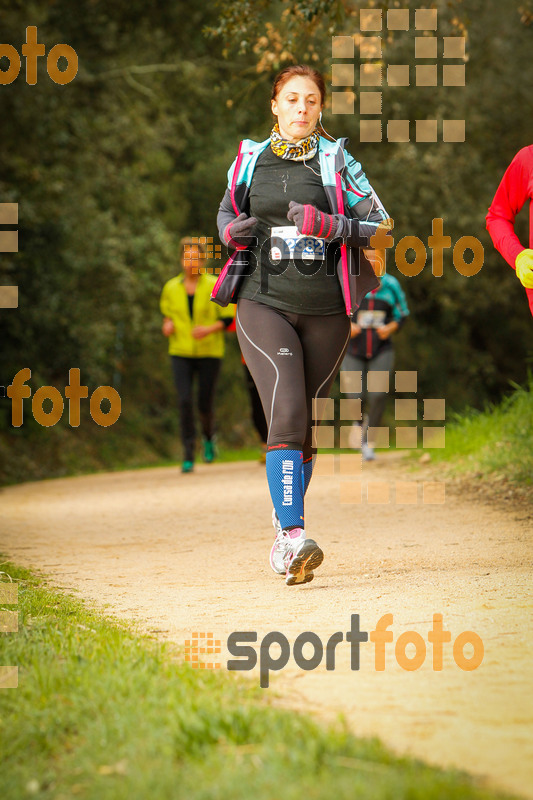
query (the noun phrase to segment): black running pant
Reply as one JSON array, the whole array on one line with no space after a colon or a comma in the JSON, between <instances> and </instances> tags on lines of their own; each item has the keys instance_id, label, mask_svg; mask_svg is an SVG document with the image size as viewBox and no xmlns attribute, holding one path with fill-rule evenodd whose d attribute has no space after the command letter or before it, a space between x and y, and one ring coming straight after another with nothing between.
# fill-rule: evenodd
<instances>
[{"instance_id":1,"label":"black running pant","mask_svg":"<svg viewBox=\"0 0 533 800\"><path fill-rule=\"evenodd\" d=\"M372 371L388 372L391 377L394 364L394 350L392 346L383 349L376 355L369 359L351 355L347 352L342 365L342 370L357 371L362 372L362 393L350 393L347 397L354 399L362 399L363 393L366 394L369 427L379 427L389 395L387 392L368 392L367 386L368 374Z\"/></svg>"},{"instance_id":2,"label":"black running pant","mask_svg":"<svg viewBox=\"0 0 533 800\"><path fill-rule=\"evenodd\" d=\"M252 376L246 365L247 364L243 364L245 375L245 379L251 405L253 422L262 443L266 443L268 436L268 429L261 401L258 391Z\"/></svg>"},{"instance_id":3,"label":"black running pant","mask_svg":"<svg viewBox=\"0 0 533 800\"><path fill-rule=\"evenodd\" d=\"M300 314L282 311L254 301L240 299L237 306L236 327L238 339L244 358L258 389L268 426L268 445L287 444L302 450L304 462L317 451L312 445L313 398L326 398L340 366L350 338L350 320L344 312L325 316Z\"/></svg>"},{"instance_id":4,"label":"black running pant","mask_svg":"<svg viewBox=\"0 0 533 800\"><path fill-rule=\"evenodd\" d=\"M193 402L193 376L198 375L198 397L197 401L199 417L203 436L209 440L213 437L214 429L214 396L216 384L221 364L221 359L212 357L200 358L181 357L172 355L171 360L174 381L178 396L180 414L182 438L185 454L185 460L194 461L195 451L195 428Z\"/></svg>"}]
</instances>

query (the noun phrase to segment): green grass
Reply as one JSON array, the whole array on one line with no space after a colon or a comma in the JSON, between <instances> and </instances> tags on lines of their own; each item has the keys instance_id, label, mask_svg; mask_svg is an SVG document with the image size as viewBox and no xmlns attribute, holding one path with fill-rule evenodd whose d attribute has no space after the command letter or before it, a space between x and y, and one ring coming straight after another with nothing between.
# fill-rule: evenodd
<instances>
[{"instance_id":1,"label":"green grass","mask_svg":"<svg viewBox=\"0 0 533 800\"><path fill-rule=\"evenodd\" d=\"M470 410L463 414L455 414L446 425L446 447L441 450L437 449L431 450L432 461L440 462L445 461L450 462L451 471L456 474L475 473L504 476L508 481L525 486L533 485L533 378L530 374L528 383L525 387L515 386L514 392L499 404L489 406L483 411Z\"/></svg>"},{"instance_id":2,"label":"green grass","mask_svg":"<svg viewBox=\"0 0 533 800\"><path fill-rule=\"evenodd\" d=\"M86 799L93 800L179 800L183 798L244 800L360 798L376 800L493 800L502 796L481 787L462 773L436 770L416 761L392 756L377 740L355 738L341 725L325 729L307 717L272 706L273 696L230 672L193 671L182 659L176 647L134 635L126 626L91 612L78 600L47 587L37 576L6 562L0 565L19 585L19 633L0 633L0 664L19 665L19 688L0 690L0 735L1 745L0 796L5 800L34 797L58 800Z\"/></svg>"}]
</instances>

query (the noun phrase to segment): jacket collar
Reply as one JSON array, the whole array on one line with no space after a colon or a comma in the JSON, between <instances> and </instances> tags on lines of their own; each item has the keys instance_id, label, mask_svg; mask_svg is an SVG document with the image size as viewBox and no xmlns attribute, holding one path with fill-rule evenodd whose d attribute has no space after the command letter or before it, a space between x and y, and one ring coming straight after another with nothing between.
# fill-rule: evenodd
<instances>
[{"instance_id":1,"label":"jacket collar","mask_svg":"<svg viewBox=\"0 0 533 800\"><path fill-rule=\"evenodd\" d=\"M334 141L328 139L320 135L319 144L319 152L328 155L337 155L341 149L344 149L348 141L347 136ZM241 145L241 152L244 154L254 155L256 153L261 153L270 143L270 137L260 142L256 142L255 140L247 139L242 140Z\"/></svg>"}]
</instances>

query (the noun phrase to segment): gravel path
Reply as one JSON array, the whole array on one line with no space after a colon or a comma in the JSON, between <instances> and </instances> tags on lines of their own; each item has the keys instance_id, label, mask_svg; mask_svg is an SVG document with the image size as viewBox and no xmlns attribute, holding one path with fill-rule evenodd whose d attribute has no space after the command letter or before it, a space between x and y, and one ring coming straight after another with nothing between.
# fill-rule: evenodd
<instances>
[{"instance_id":1,"label":"gravel path","mask_svg":"<svg viewBox=\"0 0 533 800\"><path fill-rule=\"evenodd\" d=\"M321 544L326 557L313 582L291 589L269 569L268 555L273 536L264 468L253 462L198 466L192 475L182 476L177 468L160 468L23 484L0 491L0 550L19 564L40 569L57 585L75 591L98 607L141 624L141 628L182 644L194 633L212 632L223 643L219 661L226 669L228 635L235 631L257 631L257 655L267 656L258 646L269 631L280 631L291 643L302 631L316 632L324 644L338 630L345 638L337 647L335 671L325 669L325 660L313 671L300 670L291 654L285 669L271 674L269 692L277 702L333 720L342 714L356 735L376 735L397 752L412 754L435 764L460 768L485 777L490 784L533 798L533 655L531 553L533 518L527 506L499 507L474 498L459 486L448 488L444 504L340 503L341 476L314 476L306 505L307 532ZM462 631L474 631L484 643L484 660L479 668L467 672L455 664L451 643L444 645L443 671L432 669L432 648L427 639L434 613L440 613L453 642ZM371 632L384 614L392 614L393 643L386 643L385 671L374 670L374 643L362 643L360 670L351 669L349 644L345 641L352 614L360 614L360 629ZM415 672L402 669L395 656L397 638L405 631L417 631L428 649L424 663ZM415 480L392 454L364 467L363 484ZM258 682L257 670L240 673ZM313 655L310 643L303 648L304 659ZM407 646L406 657L412 657L416 645ZM273 644L270 653L275 659L281 651ZM463 654L468 658L474 649L467 644Z\"/></svg>"}]
</instances>

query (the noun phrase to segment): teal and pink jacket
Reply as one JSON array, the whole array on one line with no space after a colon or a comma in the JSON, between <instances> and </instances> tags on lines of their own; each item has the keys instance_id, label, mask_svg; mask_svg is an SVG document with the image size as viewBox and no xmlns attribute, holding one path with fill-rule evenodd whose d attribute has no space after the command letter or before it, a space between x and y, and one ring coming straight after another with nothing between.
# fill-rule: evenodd
<instances>
[{"instance_id":1,"label":"teal and pink jacket","mask_svg":"<svg viewBox=\"0 0 533 800\"><path fill-rule=\"evenodd\" d=\"M347 314L351 315L357 308L366 294L379 285L372 268L361 248L370 248L370 237L375 234L379 224L388 218L386 211L366 177L360 165L344 148L347 138L331 141L321 137L319 143L319 156L322 181L331 211L339 220L338 239L342 240L337 270ZM221 242L232 247L228 231L237 216L242 212L249 213L248 198L254 170L258 157L270 143L270 137L262 142L243 140L240 144L237 156L228 172L228 185L218 211L217 222ZM247 265L246 247L237 247L224 266L212 292L211 299L218 304L224 306L237 300L239 286Z\"/></svg>"},{"instance_id":2,"label":"teal and pink jacket","mask_svg":"<svg viewBox=\"0 0 533 800\"><path fill-rule=\"evenodd\" d=\"M353 317L353 322L358 323L363 329L359 335L351 339L348 346L348 353L359 358L372 359L385 349L390 349L393 345L391 338L380 339L377 332L378 325L385 325L394 320L400 329L409 313L406 297L398 280L394 277L386 273L381 277L379 287L368 293L363 299L359 310Z\"/></svg>"}]
</instances>

